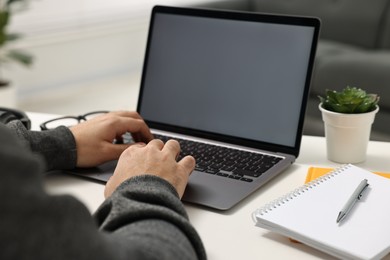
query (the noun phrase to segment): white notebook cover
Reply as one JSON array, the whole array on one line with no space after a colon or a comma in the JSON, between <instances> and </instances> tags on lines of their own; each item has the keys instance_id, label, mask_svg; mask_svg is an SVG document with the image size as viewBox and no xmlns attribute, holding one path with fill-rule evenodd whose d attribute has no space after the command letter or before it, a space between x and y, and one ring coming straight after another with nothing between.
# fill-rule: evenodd
<instances>
[{"instance_id":1,"label":"white notebook cover","mask_svg":"<svg viewBox=\"0 0 390 260\"><path fill-rule=\"evenodd\" d=\"M252 214L257 226L273 231L294 239L337 257L345 259L379 259L390 253L390 179L382 177L352 165L346 165L334 171L309 183L258 209ZM338 214L356 188L363 179L367 179L369 186L364 192L362 199L358 201L344 220L340 224L336 222Z\"/></svg>"}]
</instances>

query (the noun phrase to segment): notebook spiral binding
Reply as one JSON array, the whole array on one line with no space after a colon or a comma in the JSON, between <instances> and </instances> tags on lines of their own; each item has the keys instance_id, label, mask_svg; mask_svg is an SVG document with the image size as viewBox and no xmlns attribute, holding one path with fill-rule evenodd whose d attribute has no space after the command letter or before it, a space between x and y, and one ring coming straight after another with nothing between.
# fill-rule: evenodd
<instances>
[{"instance_id":1,"label":"notebook spiral binding","mask_svg":"<svg viewBox=\"0 0 390 260\"><path fill-rule=\"evenodd\" d=\"M263 215L279 207L289 201L292 200L297 197L304 193L309 191L317 186L321 183L325 182L336 176L347 169L350 165L351 164L347 164L340 167L314 180L301 186L290 192L280 197L258 209L253 215Z\"/></svg>"}]
</instances>

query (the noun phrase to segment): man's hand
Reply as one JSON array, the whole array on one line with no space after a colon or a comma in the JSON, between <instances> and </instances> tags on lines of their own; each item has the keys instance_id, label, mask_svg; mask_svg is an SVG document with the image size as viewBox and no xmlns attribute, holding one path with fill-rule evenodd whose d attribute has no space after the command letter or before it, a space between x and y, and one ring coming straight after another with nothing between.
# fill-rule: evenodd
<instances>
[{"instance_id":1,"label":"man's hand","mask_svg":"<svg viewBox=\"0 0 390 260\"><path fill-rule=\"evenodd\" d=\"M93 167L108 161L118 159L121 153L131 145L129 144L113 144L113 140L122 140L122 135L127 132L131 133L135 142L147 143L154 138L145 122L138 113L127 111L118 111L101 115L72 127L70 129L74 136L76 142L77 154L77 167Z\"/></svg>"},{"instance_id":2,"label":"man's hand","mask_svg":"<svg viewBox=\"0 0 390 260\"><path fill-rule=\"evenodd\" d=\"M182 197L190 175L195 166L195 159L191 156L187 156L178 162L175 161L180 151L180 146L178 142L173 140L170 140L164 145L163 141L155 139L147 144L137 144L133 145L124 151L120 157L119 161L113 176L108 181L105 188L105 198L109 197L118 186L124 181L131 177L144 174L152 174L164 179L173 185L176 189L180 197Z\"/></svg>"}]
</instances>

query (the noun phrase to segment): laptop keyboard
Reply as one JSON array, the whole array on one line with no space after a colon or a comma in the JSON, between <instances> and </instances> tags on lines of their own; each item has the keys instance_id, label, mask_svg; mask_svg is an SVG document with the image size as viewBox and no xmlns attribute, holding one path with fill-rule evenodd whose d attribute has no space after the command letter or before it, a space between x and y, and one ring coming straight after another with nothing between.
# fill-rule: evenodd
<instances>
[{"instance_id":1,"label":"laptop keyboard","mask_svg":"<svg viewBox=\"0 0 390 260\"><path fill-rule=\"evenodd\" d=\"M181 152L178 159L180 159L187 155L192 155L196 160L195 170L197 171L247 182L251 182L279 162L283 158L270 155L262 154L251 152L209 144L160 135L154 134L155 137L165 142L171 139L177 140L180 144L181 148Z\"/></svg>"}]
</instances>

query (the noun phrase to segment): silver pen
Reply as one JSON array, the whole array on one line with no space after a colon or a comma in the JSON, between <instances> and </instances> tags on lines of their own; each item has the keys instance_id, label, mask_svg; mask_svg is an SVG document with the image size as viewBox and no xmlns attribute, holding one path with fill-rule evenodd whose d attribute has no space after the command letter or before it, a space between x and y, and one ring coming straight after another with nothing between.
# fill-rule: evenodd
<instances>
[{"instance_id":1,"label":"silver pen","mask_svg":"<svg viewBox=\"0 0 390 260\"><path fill-rule=\"evenodd\" d=\"M367 179L363 179L353 193L344 206L339 213L336 222L338 223L343 219L344 219L353 207L357 201L361 199L363 191L369 186Z\"/></svg>"}]
</instances>

